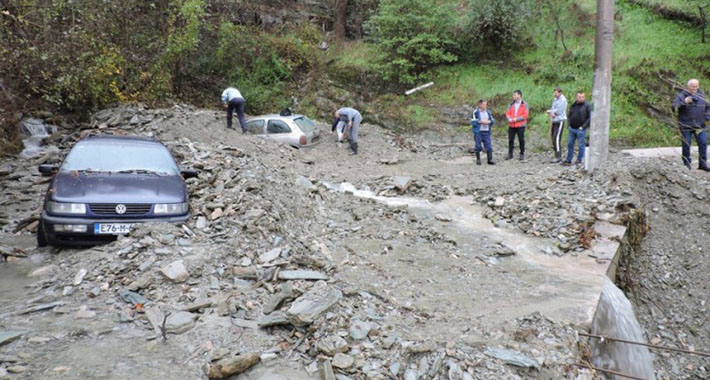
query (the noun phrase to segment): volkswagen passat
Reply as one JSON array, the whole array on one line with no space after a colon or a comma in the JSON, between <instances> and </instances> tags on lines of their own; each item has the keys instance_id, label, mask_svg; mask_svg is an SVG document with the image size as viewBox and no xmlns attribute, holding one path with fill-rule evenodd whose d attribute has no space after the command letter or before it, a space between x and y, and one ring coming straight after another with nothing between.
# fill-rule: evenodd
<instances>
[{"instance_id":1,"label":"volkswagen passat","mask_svg":"<svg viewBox=\"0 0 710 380\"><path fill-rule=\"evenodd\" d=\"M184 222L189 216L189 202L184 178L197 177L197 172L190 170L180 170L171 154L163 144L151 138L102 135L88 137L75 144L60 166L50 165L40 165L39 170L43 175L53 176L46 194L37 233L37 246L56 245L89 245L113 240L118 235L128 233L135 224L149 222Z\"/></svg>"}]
</instances>

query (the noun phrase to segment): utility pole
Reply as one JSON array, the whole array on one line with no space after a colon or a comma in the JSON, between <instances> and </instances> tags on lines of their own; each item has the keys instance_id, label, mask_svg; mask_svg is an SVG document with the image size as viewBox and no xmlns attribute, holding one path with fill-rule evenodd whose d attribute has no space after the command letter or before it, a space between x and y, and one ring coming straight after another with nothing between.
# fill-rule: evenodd
<instances>
[{"instance_id":1,"label":"utility pole","mask_svg":"<svg viewBox=\"0 0 710 380\"><path fill-rule=\"evenodd\" d=\"M586 171L591 172L599 167L607 160L609 141L609 129L611 98L613 40L614 14L615 0L597 0L597 12L594 73L592 94L593 110L591 115L590 138L590 147L586 162Z\"/></svg>"}]
</instances>

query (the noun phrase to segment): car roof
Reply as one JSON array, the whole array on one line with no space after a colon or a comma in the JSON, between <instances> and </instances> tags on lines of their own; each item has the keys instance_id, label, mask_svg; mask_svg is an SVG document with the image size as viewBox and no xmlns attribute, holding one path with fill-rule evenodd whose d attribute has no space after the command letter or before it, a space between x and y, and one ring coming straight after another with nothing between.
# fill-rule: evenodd
<instances>
[{"instance_id":1,"label":"car roof","mask_svg":"<svg viewBox=\"0 0 710 380\"><path fill-rule=\"evenodd\" d=\"M298 114L291 115L287 116L283 116L278 114L265 114L267 115L262 115L255 118L275 118L288 119L293 120L301 117L305 117L304 115Z\"/></svg>"},{"instance_id":2,"label":"car roof","mask_svg":"<svg viewBox=\"0 0 710 380\"><path fill-rule=\"evenodd\" d=\"M103 134L99 135L94 135L88 136L79 142L87 143L109 141L133 142L138 143L149 143L163 145L162 143L154 138L150 137L138 136L122 136L116 135Z\"/></svg>"}]
</instances>

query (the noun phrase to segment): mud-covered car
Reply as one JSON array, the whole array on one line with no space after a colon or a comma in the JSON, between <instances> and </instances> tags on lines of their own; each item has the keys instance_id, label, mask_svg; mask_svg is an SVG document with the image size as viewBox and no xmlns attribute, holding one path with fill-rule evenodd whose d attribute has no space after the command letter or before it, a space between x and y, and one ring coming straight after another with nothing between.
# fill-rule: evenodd
<instances>
[{"instance_id":1,"label":"mud-covered car","mask_svg":"<svg viewBox=\"0 0 710 380\"><path fill-rule=\"evenodd\" d=\"M102 135L88 137L76 143L60 165L40 165L39 170L43 175L53 176L46 194L37 234L37 243L40 247L48 245L90 245L114 240L117 235L128 233L135 224L149 222L183 222L189 217L189 200L184 179L197 176L197 172L190 170L180 170L173 157L165 145L154 139L133 136L125 137Z\"/></svg>"},{"instance_id":2,"label":"mud-covered car","mask_svg":"<svg viewBox=\"0 0 710 380\"><path fill-rule=\"evenodd\" d=\"M295 115L283 116L276 114L269 114L252 118L246 123L246 133L260 136L261 137L298 148L308 147L319 142L320 138L320 132L316 124L304 115Z\"/></svg>"}]
</instances>

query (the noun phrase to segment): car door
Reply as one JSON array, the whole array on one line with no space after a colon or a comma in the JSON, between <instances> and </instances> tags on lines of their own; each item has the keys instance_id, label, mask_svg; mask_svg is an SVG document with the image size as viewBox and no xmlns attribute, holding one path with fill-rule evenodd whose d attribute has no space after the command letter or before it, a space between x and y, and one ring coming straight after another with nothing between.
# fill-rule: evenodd
<instances>
[{"instance_id":1,"label":"car door","mask_svg":"<svg viewBox=\"0 0 710 380\"><path fill-rule=\"evenodd\" d=\"M285 121L277 119L269 119L267 122L267 138L268 138L281 143L292 144L291 137L291 128Z\"/></svg>"}]
</instances>

